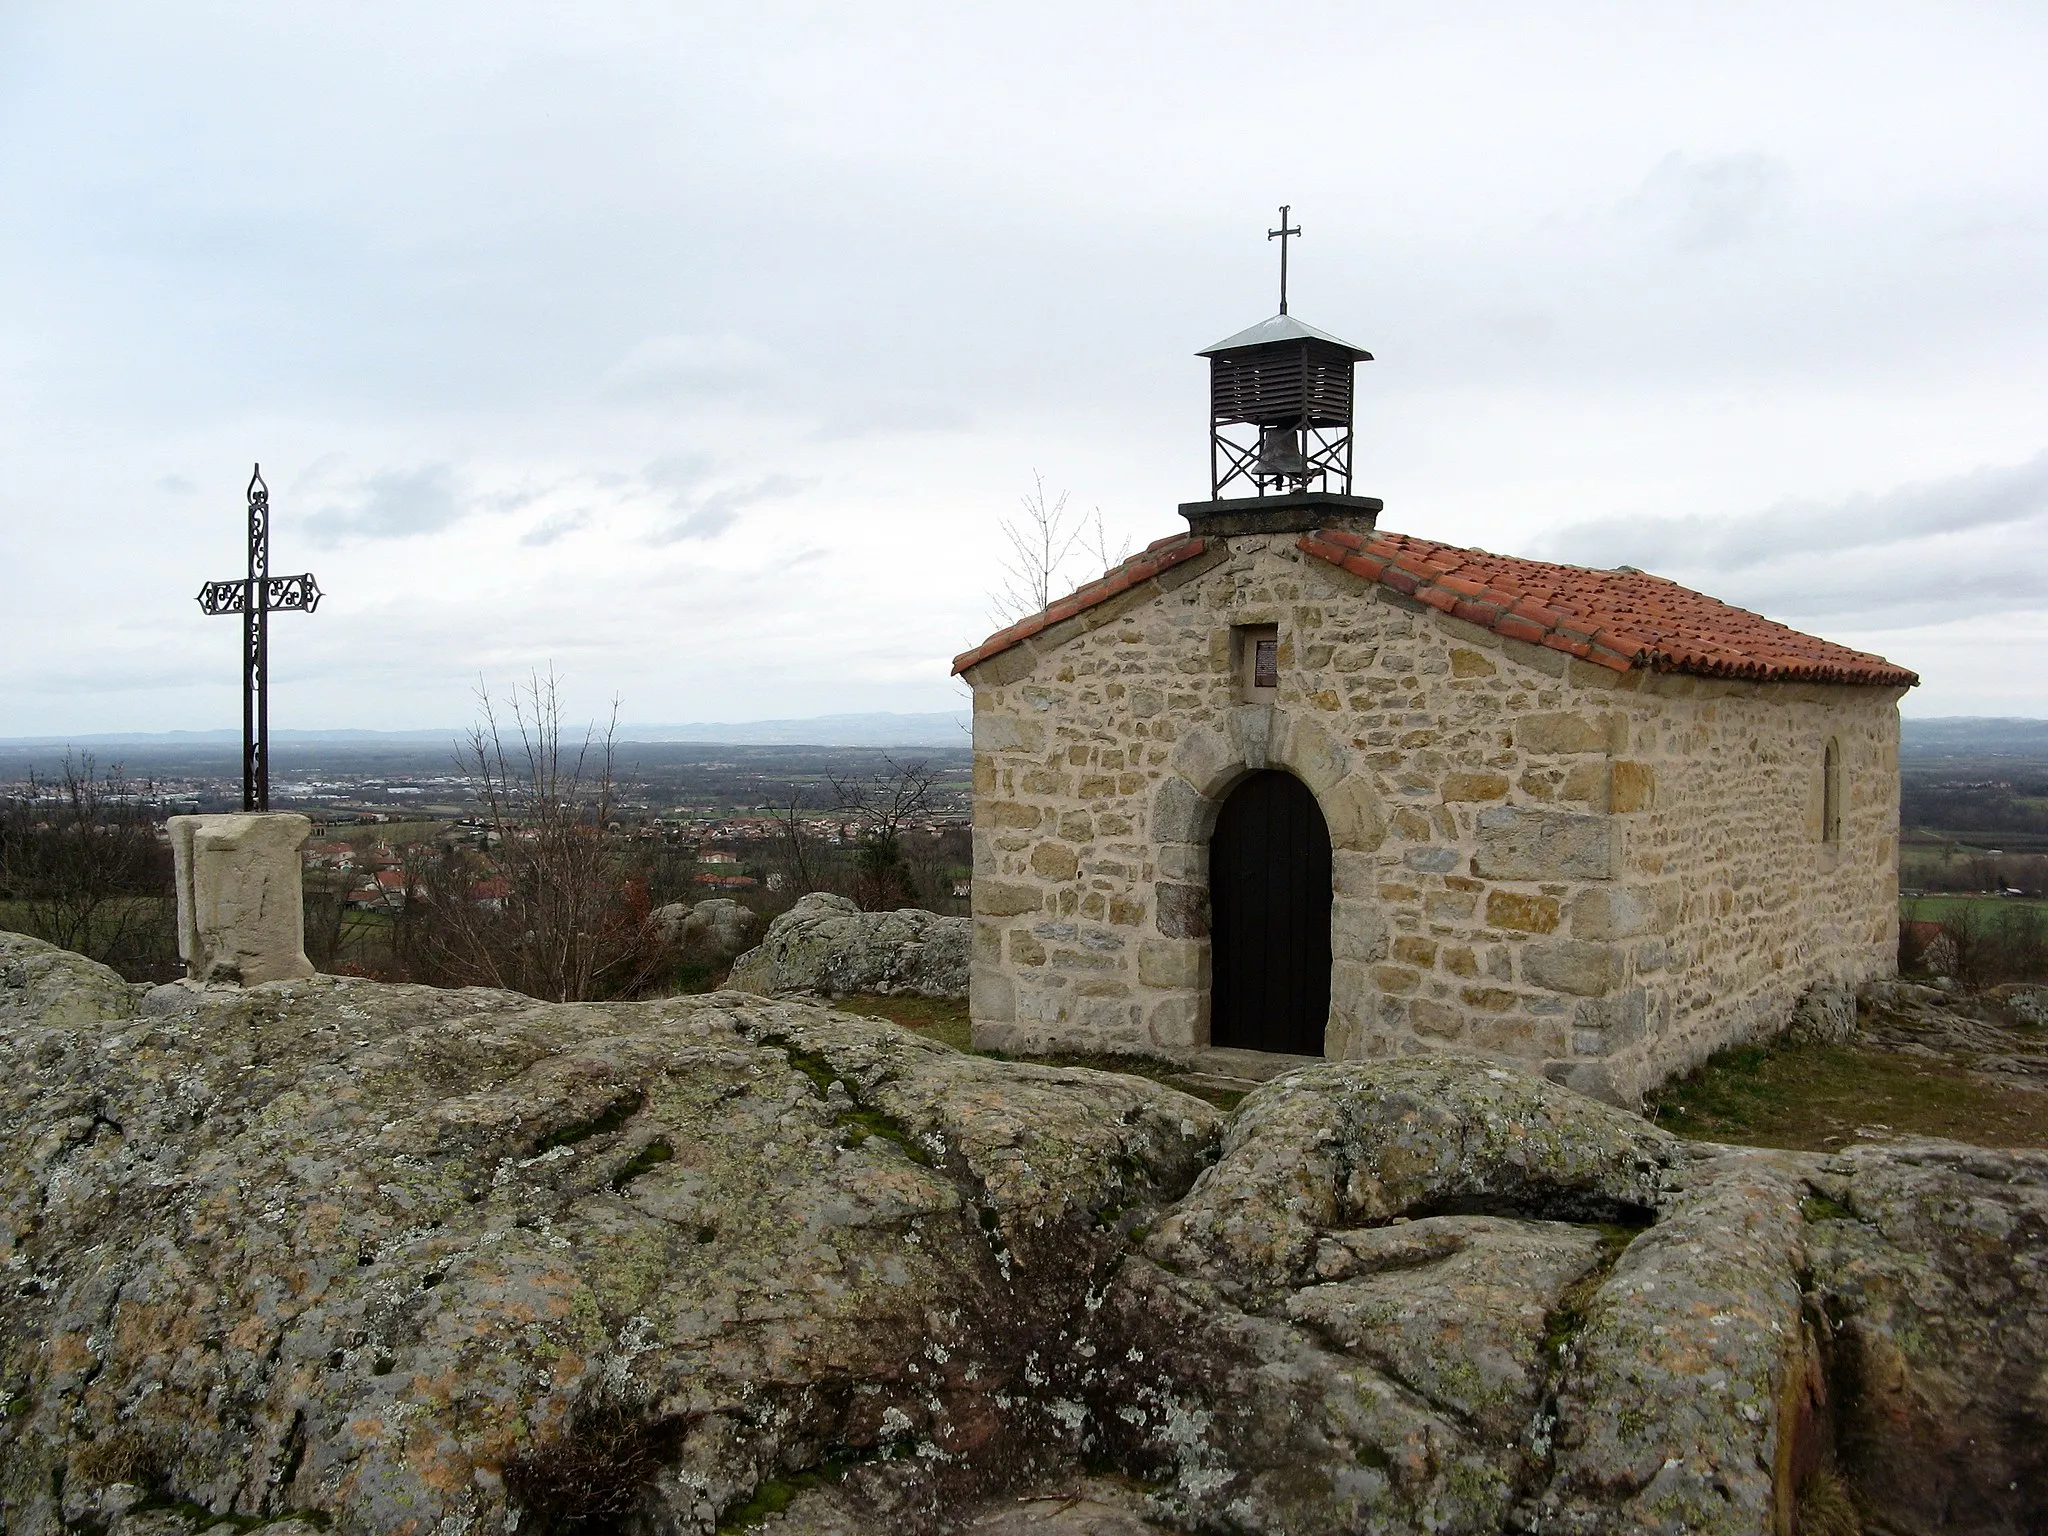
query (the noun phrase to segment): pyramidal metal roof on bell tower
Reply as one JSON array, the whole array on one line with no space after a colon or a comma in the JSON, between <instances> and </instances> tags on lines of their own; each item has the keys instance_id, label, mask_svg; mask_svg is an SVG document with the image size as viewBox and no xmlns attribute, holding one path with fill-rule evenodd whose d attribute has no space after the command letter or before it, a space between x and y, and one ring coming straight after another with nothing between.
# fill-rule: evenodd
<instances>
[{"instance_id":1,"label":"pyramidal metal roof on bell tower","mask_svg":"<svg viewBox=\"0 0 2048 1536\"><path fill-rule=\"evenodd\" d=\"M1372 361L1372 353L1301 321L1288 313L1280 313L1243 330L1198 352L1198 356L1210 357L1243 348L1283 342L1311 340L1330 344L1349 353L1353 361Z\"/></svg>"}]
</instances>

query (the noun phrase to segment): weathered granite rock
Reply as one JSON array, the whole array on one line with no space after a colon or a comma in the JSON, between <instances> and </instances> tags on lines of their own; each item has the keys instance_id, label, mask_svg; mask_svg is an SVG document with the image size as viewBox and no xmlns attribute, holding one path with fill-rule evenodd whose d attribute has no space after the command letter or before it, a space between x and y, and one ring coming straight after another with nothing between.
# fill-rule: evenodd
<instances>
[{"instance_id":1,"label":"weathered granite rock","mask_svg":"<svg viewBox=\"0 0 2048 1536\"><path fill-rule=\"evenodd\" d=\"M253 987L129 987L89 961L0 933L0 1514L6 1532L194 1536L228 1515L280 1532L710 1533L773 1517L786 1536L1450 1533L1786 1533L1816 1468L1837 1475L1887 1533L2033 1533L2048 1519L2048 1154L1909 1142L1819 1156L1689 1144L1545 1081L1455 1058L1309 1066L1258 1088L1231 1118L1146 1079L984 1060L815 1005L730 993L636 1004L570 1005L325 977Z\"/></svg>"},{"instance_id":2,"label":"weathered granite rock","mask_svg":"<svg viewBox=\"0 0 2048 1536\"><path fill-rule=\"evenodd\" d=\"M27 936L0 930L0 1038L12 1039L17 1030L36 1028L90 1027L131 1015L137 990L104 965Z\"/></svg>"},{"instance_id":3,"label":"weathered granite rock","mask_svg":"<svg viewBox=\"0 0 2048 1536\"><path fill-rule=\"evenodd\" d=\"M810 893L772 922L761 944L738 959L729 983L736 989L764 995L809 992L830 996L906 993L929 997L963 999L967 996L970 920L907 908L888 912L863 912L849 899L825 893Z\"/></svg>"},{"instance_id":4,"label":"weathered granite rock","mask_svg":"<svg viewBox=\"0 0 2048 1536\"><path fill-rule=\"evenodd\" d=\"M1789 1532L1800 1487L1842 1445L1852 1488L1900 1531L2031 1531L2048 1515L2048 1326L2041 1313L2048 1235L2041 1205L2048 1155L1944 1147L1944 1157L2001 1186L1992 1210L1974 1208L1956 1175L1869 1147L1839 1159L1682 1143L1614 1109L1481 1063L1430 1060L1301 1069L1249 1095L1226 1134L1222 1157L1126 1265L1108 1299L1126 1348L1103 1421L1122 1466L1168 1484L1155 1500L1192 1529L1305 1532ZM1840 1186L1849 1167L1886 1166L1949 1236L1894 1219L1870 1235L1854 1284L1890 1264L1883 1316L1862 1322L1844 1266L1850 1231L1821 1190ZM1941 1524L1959 1477L2003 1490L1967 1528ZM1870 1401L1859 1386L1875 1353L1911 1402ZM1935 1295L1921 1277L1916 1312L1894 1299L1929 1269L1928 1253L1945 1256L1950 1282ZM1886 1478L1931 1486L1911 1518L1895 1516ZM1933 1474L1939 1455L1967 1435L1981 1447L1959 1472ZM1829 1344L1823 1299L1860 1354ZM1942 1357L1958 1363L1923 1382L1920 1365ZM1942 1306L1945 1332L1921 1327Z\"/></svg>"},{"instance_id":5,"label":"weathered granite rock","mask_svg":"<svg viewBox=\"0 0 2048 1536\"><path fill-rule=\"evenodd\" d=\"M950 1528L962 1536L1154 1536L1174 1529L1148 1518L1148 1503L1140 1487L1104 1477L1064 1477L1047 1489L983 1501L950 1512ZM836 1486L803 1489L770 1526L775 1536L886 1536L894 1529L868 1498Z\"/></svg>"},{"instance_id":6,"label":"weathered granite rock","mask_svg":"<svg viewBox=\"0 0 2048 1536\"><path fill-rule=\"evenodd\" d=\"M1249 1096L1228 1129L1221 1159L1148 1240L1112 1298L1141 1358L1126 1374L1122 1455L1148 1475L1173 1481L1162 1501L1195 1528L1320 1532L1490 1531L1554 1492L1555 1450L1579 1426L1559 1420L1559 1401L1574 1385L1554 1339L1593 1307L1617 1253L1653 1215L1687 1149L1637 1119L1525 1075L1452 1058L1382 1064L1329 1064L1287 1074ZM1751 1440L1770 1429L1732 1418L1700 1438ZM1679 1368L1651 1357L1651 1377Z\"/></svg>"},{"instance_id":7,"label":"weathered granite rock","mask_svg":"<svg viewBox=\"0 0 2048 1536\"><path fill-rule=\"evenodd\" d=\"M1866 1506L1899 1532L2048 1530L2048 1152L1991 1152L1941 1141L1852 1148L1827 1160L1811 1180L1828 1203L1807 1230L1806 1249L1815 1280L1814 1307L1828 1340L1841 1462Z\"/></svg>"},{"instance_id":8,"label":"weathered granite rock","mask_svg":"<svg viewBox=\"0 0 2048 1536\"><path fill-rule=\"evenodd\" d=\"M2048 1091L2048 1038L2037 1015L2048 998L2048 987L2006 986L1984 993L1970 993L1902 982L1885 982L1865 986L1860 994L1855 1035L1862 1044L1882 1050L1958 1066L2000 1087Z\"/></svg>"},{"instance_id":9,"label":"weathered granite rock","mask_svg":"<svg viewBox=\"0 0 2048 1536\"><path fill-rule=\"evenodd\" d=\"M2036 985L2011 985L1996 989L1993 994L2013 1017L2023 1025L2038 1028L2048 1028L2048 986Z\"/></svg>"},{"instance_id":10,"label":"weathered granite rock","mask_svg":"<svg viewBox=\"0 0 2048 1536\"><path fill-rule=\"evenodd\" d=\"M1808 988L1795 1006L1787 1032L1788 1038L1797 1043L1841 1044L1853 1039L1857 1029L1857 998L1854 990L1842 986L1821 984Z\"/></svg>"},{"instance_id":11,"label":"weathered granite rock","mask_svg":"<svg viewBox=\"0 0 2048 1536\"><path fill-rule=\"evenodd\" d=\"M614 1496L658 1530L704 1532L765 1479L828 1459L900 1453L906 1531L966 1495L1075 1458L1076 1366L1061 1333L1114 1271L1128 1230L1186 1188L1218 1133L1215 1110L1144 1079L998 1063L951 1052L884 1025L729 993L627 1006L548 1005L506 993L398 987L331 977L252 988L158 987L132 1012L127 987L88 979L77 995L39 1019L17 1008L0 1040L0 1353L0 1504L10 1534L95 1519L123 1484L249 1517L317 1508L342 1531L502 1530L516 1504L530 1536ZM0 963L44 988L79 964L29 940L0 934Z\"/></svg>"},{"instance_id":12,"label":"weathered granite rock","mask_svg":"<svg viewBox=\"0 0 2048 1536\"><path fill-rule=\"evenodd\" d=\"M717 963L731 960L758 942L763 929L760 915L731 898L711 898L694 904L677 902L658 907L648 917L662 941L684 959Z\"/></svg>"}]
</instances>

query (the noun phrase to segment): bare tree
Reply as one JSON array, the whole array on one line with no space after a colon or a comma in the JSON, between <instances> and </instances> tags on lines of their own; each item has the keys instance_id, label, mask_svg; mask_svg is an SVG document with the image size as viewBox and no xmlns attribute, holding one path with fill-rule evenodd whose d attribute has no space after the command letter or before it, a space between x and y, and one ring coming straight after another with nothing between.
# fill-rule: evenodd
<instances>
[{"instance_id":1,"label":"bare tree","mask_svg":"<svg viewBox=\"0 0 2048 1536\"><path fill-rule=\"evenodd\" d=\"M1953 976L1968 988L1986 988L2000 983L2034 980L2048 973L2048 921L2029 905L2018 902L1970 901L1953 904L1940 924L1954 951Z\"/></svg>"},{"instance_id":2,"label":"bare tree","mask_svg":"<svg viewBox=\"0 0 2048 1536\"><path fill-rule=\"evenodd\" d=\"M967 896L953 894L954 882L970 877L972 858L971 833L967 827L951 826L913 832L903 840L904 851L916 884L921 905L935 912L964 915L969 907Z\"/></svg>"},{"instance_id":3,"label":"bare tree","mask_svg":"<svg viewBox=\"0 0 2048 1536\"><path fill-rule=\"evenodd\" d=\"M811 838L802 815L807 799L801 787L791 786L786 805L777 808L774 814L792 896L799 897L819 888L817 862Z\"/></svg>"},{"instance_id":4,"label":"bare tree","mask_svg":"<svg viewBox=\"0 0 2048 1536\"><path fill-rule=\"evenodd\" d=\"M902 846L907 825L925 809L939 778L923 759L903 765L885 757L886 772L864 776L830 777L840 811L857 825L853 899L866 911L888 910L915 902L918 884Z\"/></svg>"},{"instance_id":5,"label":"bare tree","mask_svg":"<svg viewBox=\"0 0 2048 1536\"><path fill-rule=\"evenodd\" d=\"M1095 566L1097 574L1104 574L1127 559L1131 552L1131 541L1127 535L1112 549L1101 508L1093 508L1091 520L1084 522L1081 548Z\"/></svg>"},{"instance_id":6,"label":"bare tree","mask_svg":"<svg viewBox=\"0 0 2048 1536\"><path fill-rule=\"evenodd\" d=\"M1096 567L1081 579L1090 579L1122 561L1130 552L1127 538L1112 554L1103 514L1098 506L1090 517L1068 512L1069 493L1064 491L1049 499L1041 472L1033 471L1034 490L1020 498L1022 517L1004 520L1000 526L1010 553L999 562L1005 578L1003 588L989 595L995 615L1006 624L1046 609L1055 598L1079 583L1071 576L1075 560Z\"/></svg>"},{"instance_id":7,"label":"bare tree","mask_svg":"<svg viewBox=\"0 0 2048 1536\"><path fill-rule=\"evenodd\" d=\"M507 988L554 1001L627 995L649 979L660 961L647 927L645 882L634 879L625 850L606 835L613 813L617 703L603 732L587 726L580 742L565 738L558 679L552 670L534 674L501 705L479 685L480 724L472 728L456 759L484 810L487 852L451 847L432 858L407 864L406 959L432 980Z\"/></svg>"},{"instance_id":8,"label":"bare tree","mask_svg":"<svg viewBox=\"0 0 2048 1536\"><path fill-rule=\"evenodd\" d=\"M132 980L161 980L179 974L173 939L171 854L152 808L153 786L131 784L117 763L101 774L91 753L74 757L67 751L59 779L50 783L32 773L25 791L11 800L0 817L0 896L13 906L12 927L118 968Z\"/></svg>"}]
</instances>

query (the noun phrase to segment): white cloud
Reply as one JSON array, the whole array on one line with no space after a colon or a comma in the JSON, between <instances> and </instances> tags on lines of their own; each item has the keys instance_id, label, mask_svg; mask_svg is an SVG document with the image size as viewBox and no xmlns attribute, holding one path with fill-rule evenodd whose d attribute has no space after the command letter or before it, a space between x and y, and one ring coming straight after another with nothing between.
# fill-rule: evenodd
<instances>
[{"instance_id":1,"label":"white cloud","mask_svg":"<svg viewBox=\"0 0 2048 1536\"><path fill-rule=\"evenodd\" d=\"M2002 614L2048 610L2048 451L2022 462L1825 502L1787 502L1763 511L1719 516L1605 518L1566 526L1540 545L1546 557L1582 564L1629 564L1678 579L1778 617L1879 622L1893 630L1974 619L1989 624Z\"/></svg>"},{"instance_id":2,"label":"white cloud","mask_svg":"<svg viewBox=\"0 0 2048 1536\"><path fill-rule=\"evenodd\" d=\"M733 527L742 511L759 503L796 496L818 484L816 479L782 474L769 474L744 483L730 484L698 495L690 491L674 491L669 498L672 514L657 524L648 537L656 545L681 541L714 538Z\"/></svg>"},{"instance_id":3,"label":"white cloud","mask_svg":"<svg viewBox=\"0 0 2048 1536\"><path fill-rule=\"evenodd\" d=\"M731 335L705 336L673 336L652 337L637 344L605 373L600 386L602 393L625 402L656 402L709 397L728 398L766 382L774 369L774 355L766 348L743 337Z\"/></svg>"},{"instance_id":4,"label":"white cloud","mask_svg":"<svg viewBox=\"0 0 2048 1536\"><path fill-rule=\"evenodd\" d=\"M1921 709L1978 695L1971 655L1998 657L2004 712L2048 712L2048 668L2018 641L2048 616L2036 488L2048 401L2048 17L2024 7L1777 5L1620 13L1599 3L1433 9L1379 5L937 8L917 3L585 8L366 1L324 8L0 7L0 397L0 560L10 576L0 732L216 726L236 720L234 636L192 606L199 581L240 568L241 485L259 457L276 487L280 568L316 567L329 600L278 636L276 711L294 724L428 725L466 718L473 675L565 657L597 701L623 691L635 719L753 718L862 707L952 708L948 658L983 636L1004 518L1039 464L1142 545L1206 486L1201 345L1271 311L1273 204L1295 207L1294 309L1378 354L1361 376L1360 491L1387 496L1392 526L1463 542L1647 566L1839 638L1929 636Z\"/></svg>"},{"instance_id":5,"label":"white cloud","mask_svg":"<svg viewBox=\"0 0 2048 1536\"><path fill-rule=\"evenodd\" d=\"M331 546L348 542L405 538L442 531L464 514L455 495L452 472L447 464L431 464L410 470L382 472L368 477L349 489L339 503L329 503L305 518L303 528L316 544Z\"/></svg>"},{"instance_id":6,"label":"white cloud","mask_svg":"<svg viewBox=\"0 0 2048 1536\"><path fill-rule=\"evenodd\" d=\"M592 516L586 509L546 517L521 536L520 543L528 547L544 547L589 526Z\"/></svg>"},{"instance_id":7,"label":"white cloud","mask_svg":"<svg viewBox=\"0 0 2048 1536\"><path fill-rule=\"evenodd\" d=\"M1674 151L1662 159L1619 207L1624 216L1661 229L1681 250L1707 250L1741 242L1779 218L1784 189L1789 179L1785 167L1771 156L1755 152L1728 154L1700 161Z\"/></svg>"}]
</instances>

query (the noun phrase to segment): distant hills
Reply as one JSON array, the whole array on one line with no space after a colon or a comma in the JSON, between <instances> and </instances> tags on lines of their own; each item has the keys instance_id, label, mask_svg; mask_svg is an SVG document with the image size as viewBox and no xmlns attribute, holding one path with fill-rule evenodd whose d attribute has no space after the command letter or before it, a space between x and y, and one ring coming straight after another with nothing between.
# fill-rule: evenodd
<instances>
[{"instance_id":1,"label":"distant hills","mask_svg":"<svg viewBox=\"0 0 2048 1536\"><path fill-rule=\"evenodd\" d=\"M1943 757L2021 757L2037 760L2048 759L2048 720L2011 717L1909 717L1902 720L1901 755L1910 758Z\"/></svg>"},{"instance_id":2,"label":"distant hills","mask_svg":"<svg viewBox=\"0 0 2048 1536\"><path fill-rule=\"evenodd\" d=\"M872 712L744 722L696 722L677 724L621 724L617 737L621 743L694 743L773 746L792 745L883 747L968 747L971 743L971 715L963 711L927 713ZM240 729L197 731L139 732L0 738L0 748L71 746L90 749L120 746L205 748L240 743ZM467 727L403 731L272 729L273 745L328 745L365 747L422 745L443 746L467 736Z\"/></svg>"},{"instance_id":3,"label":"distant hills","mask_svg":"<svg viewBox=\"0 0 2048 1536\"><path fill-rule=\"evenodd\" d=\"M736 722L692 722L673 724L623 724L618 732L621 743L710 744L745 746L780 746L965 748L971 744L971 714L964 710L927 713L870 712ZM2017 756L2048 759L2048 720L2006 717L1927 717L1902 720L1902 751L1909 756ZM0 738L0 748L77 746L86 749L122 746L201 749L239 743L239 730L220 730ZM467 735L466 727L451 726L439 729L387 731L345 729L272 731L273 744L378 747L445 746Z\"/></svg>"}]
</instances>

